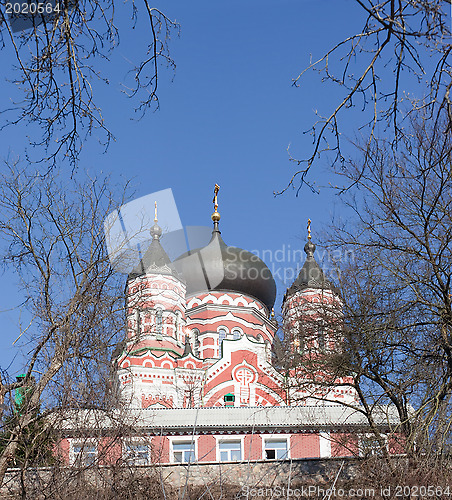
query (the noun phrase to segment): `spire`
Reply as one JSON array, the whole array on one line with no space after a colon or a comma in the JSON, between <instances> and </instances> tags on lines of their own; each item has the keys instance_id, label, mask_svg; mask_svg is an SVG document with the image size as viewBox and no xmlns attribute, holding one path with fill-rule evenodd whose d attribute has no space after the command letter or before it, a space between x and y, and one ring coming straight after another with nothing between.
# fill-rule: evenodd
<instances>
[{"instance_id":1,"label":"spire","mask_svg":"<svg viewBox=\"0 0 452 500\"><path fill-rule=\"evenodd\" d=\"M158 225L157 208L157 201L155 201L154 221L154 225L150 228L150 233L154 240L160 240L160 238L162 234L162 230L160 226Z\"/></svg>"},{"instance_id":2,"label":"spire","mask_svg":"<svg viewBox=\"0 0 452 500\"><path fill-rule=\"evenodd\" d=\"M311 220L308 218L307 230L308 234L307 239L308 240L304 247L304 250L306 254L306 259L302 268L298 276L286 293L285 298L297 292L307 288L324 289L332 289L332 285L326 278L321 268L316 261L314 257L316 246L311 240Z\"/></svg>"},{"instance_id":3,"label":"spire","mask_svg":"<svg viewBox=\"0 0 452 500\"><path fill-rule=\"evenodd\" d=\"M142 258L129 275L129 279L146 274L154 273L174 275L175 271L167 254L161 245L160 240L163 231L158 224L157 209L157 202L155 202L154 217L154 224L149 231L152 238L150 245Z\"/></svg>"},{"instance_id":4,"label":"spire","mask_svg":"<svg viewBox=\"0 0 452 500\"><path fill-rule=\"evenodd\" d=\"M311 219L308 219L307 227L308 235L308 241L305 246L304 250L307 255L307 259L314 259L314 253L316 248L315 244L312 243L311 238Z\"/></svg>"},{"instance_id":5,"label":"spire","mask_svg":"<svg viewBox=\"0 0 452 500\"><path fill-rule=\"evenodd\" d=\"M220 233L219 228L220 215L218 212L218 194L220 187L218 184L215 184L214 193L213 203L214 205L214 212L211 217L213 222L214 222L214 227L213 232L217 232Z\"/></svg>"}]
</instances>

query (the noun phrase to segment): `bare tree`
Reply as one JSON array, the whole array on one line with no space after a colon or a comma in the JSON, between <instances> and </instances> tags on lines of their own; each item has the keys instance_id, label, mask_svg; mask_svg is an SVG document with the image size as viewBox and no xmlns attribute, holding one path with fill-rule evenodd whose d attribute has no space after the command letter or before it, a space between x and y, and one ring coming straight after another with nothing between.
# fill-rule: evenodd
<instances>
[{"instance_id":1,"label":"bare tree","mask_svg":"<svg viewBox=\"0 0 452 500\"><path fill-rule=\"evenodd\" d=\"M324 85L331 84L343 90L341 99L329 114L319 116L310 130L313 140L313 148L305 159L290 158L298 168L283 191L290 187L300 188L304 183L314 189L307 176L314 161L324 155L334 164L343 164L347 157L344 147L344 121L354 119L356 133L362 133L367 139L369 146L381 134L390 139L387 145L396 150L405 133L405 121L408 115L423 110L427 118L436 124L440 116L447 118L448 124L445 131L449 133L452 120L452 110L450 93L452 76L451 59L450 0L354 0L355 8L366 16L362 28L333 46L319 58L313 61L293 80L293 85L302 87L304 74L310 70L318 71ZM361 159L361 170L365 169L369 158L365 155ZM346 113L352 108L359 108L361 113Z\"/></svg>"},{"instance_id":2,"label":"bare tree","mask_svg":"<svg viewBox=\"0 0 452 500\"><path fill-rule=\"evenodd\" d=\"M18 333L17 345L21 345L25 359L24 376L16 382L6 375L2 378L1 395L9 406L9 418L3 418L3 436L0 457L0 484L8 466L12 463L25 434L33 428L48 433L47 417L61 409L83 407L111 408L116 399L110 383L111 352L124 334L124 316L123 282L111 269L104 241L104 218L122 202L122 194L109 187L107 179L92 179L87 176L80 182L55 173L42 177L31 170L15 165L8 167L0 182L0 232L2 239L2 260L4 265L16 271L29 319L29 325ZM14 403L14 391L22 390L25 394L19 406ZM27 442L31 450L39 444L39 439ZM24 467L31 466L31 458L23 462Z\"/></svg>"},{"instance_id":3,"label":"bare tree","mask_svg":"<svg viewBox=\"0 0 452 500\"><path fill-rule=\"evenodd\" d=\"M47 0L49 1L31 3L37 8L44 9L41 13L29 14L31 7L26 7L27 16L30 21L27 29L15 30L13 8L17 6L23 9L26 4L10 2L0 7L0 46L16 63L10 72L12 98L8 108L2 110L4 118L2 128L23 122L37 125L41 135L30 140L32 146L44 147L44 154L39 147L37 161L54 163L68 158L75 169L83 141L96 129L102 131L101 139L106 147L113 137L105 122L95 94L95 88L98 83L109 84L109 75L102 74L97 60L108 59L119 43L119 32L114 22L115 1L82 0L78 1ZM143 4L131 3L131 30L136 26L138 15L147 17L149 31L147 36L148 44L143 49L144 54L133 69L133 84L131 88L124 87L124 92L131 97L138 99L135 109L141 116L149 108L159 108L158 94L159 68L162 63L174 69L174 62L170 57L168 44L172 33L178 33L179 27L162 12L151 6L147 0L143 0ZM17 87L21 92L15 94Z\"/></svg>"},{"instance_id":4,"label":"bare tree","mask_svg":"<svg viewBox=\"0 0 452 500\"><path fill-rule=\"evenodd\" d=\"M322 318L330 340L342 347L311 358L318 370L333 375L323 379L315 378L315 370L303 370L303 377L312 372L311 383L327 389L336 378L350 377L348 384L357 391L358 399L357 409L365 414L384 455L392 445L407 454L416 470L431 473L435 465L439 470L447 463L451 437L450 423L452 384L452 282L452 223L450 207L452 202L452 140L448 133L449 119L446 112L444 118L433 124L425 117L412 121L395 154L389 140L374 140L371 146L364 144L362 151L368 167L363 173L361 161L348 163L341 171L347 182L357 187L344 200L354 215L347 222L336 221L325 240L328 249L355 256L352 261L341 263L337 286L342 306L336 318L324 313ZM389 403L396 408L401 425L389 429L390 436L384 436L372 420L372 410L377 405ZM395 465L390 470L399 473Z\"/></svg>"}]
</instances>

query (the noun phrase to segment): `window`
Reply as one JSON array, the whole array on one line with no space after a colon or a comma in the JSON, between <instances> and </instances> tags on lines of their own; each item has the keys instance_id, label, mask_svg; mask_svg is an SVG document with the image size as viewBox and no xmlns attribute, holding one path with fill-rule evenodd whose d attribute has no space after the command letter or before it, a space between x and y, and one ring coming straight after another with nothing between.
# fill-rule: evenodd
<instances>
[{"instance_id":1,"label":"window","mask_svg":"<svg viewBox=\"0 0 452 500\"><path fill-rule=\"evenodd\" d=\"M241 331L237 329L235 329L232 331L233 335L233 340L237 340L241 338Z\"/></svg>"},{"instance_id":2,"label":"window","mask_svg":"<svg viewBox=\"0 0 452 500\"><path fill-rule=\"evenodd\" d=\"M301 355L305 353L305 343L304 338L300 336L294 340L294 344L295 350L298 354L302 354Z\"/></svg>"},{"instance_id":3,"label":"window","mask_svg":"<svg viewBox=\"0 0 452 500\"><path fill-rule=\"evenodd\" d=\"M288 451L287 448L287 439L280 438L282 439L270 439L265 441L264 458L267 459L283 459L287 458Z\"/></svg>"},{"instance_id":4,"label":"window","mask_svg":"<svg viewBox=\"0 0 452 500\"><path fill-rule=\"evenodd\" d=\"M158 334L162 334L162 311L161 309L157 309L156 314L156 333Z\"/></svg>"},{"instance_id":5,"label":"window","mask_svg":"<svg viewBox=\"0 0 452 500\"><path fill-rule=\"evenodd\" d=\"M360 455L365 456L383 456L383 450L377 438L372 434L368 434L361 437ZM386 441L386 436L382 436L382 438Z\"/></svg>"},{"instance_id":6,"label":"window","mask_svg":"<svg viewBox=\"0 0 452 500\"><path fill-rule=\"evenodd\" d=\"M180 321L181 317L181 313L180 311L176 311L174 322L174 337L176 337L179 342L184 342L184 338L182 337L182 333L179 328Z\"/></svg>"},{"instance_id":7,"label":"window","mask_svg":"<svg viewBox=\"0 0 452 500\"><path fill-rule=\"evenodd\" d=\"M241 440L226 440L219 442L219 453L220 461L238 461L242 460L241 444Z\"/></svg>"},{"instance_id":8,"label":"window","mask_svg":"<svg viewBox=\"0 0 452 500\"><path fill-rule=\"evenodd\" d=\"M80 466L89 466L95 463L97 458L97 447L95 443L87 441L89 442L75 443L72 448L73 454L73 458L72 462Z\"/></svg>"},{"instance_id":9,"label":"window","mask_svg":"<svg viewBox=\"0 0 452 500\"><path fill-rule=\"evenodd\" d=\"M132 441L130 442L126 442L124 448L124 457L128 464L133 465L147 465L149 461L149 448L147 443L138 441Z\"/></svg>"},{"instance_id":10,"label":"window","mask_svg":"<svg viewBox=\"0 0 452 500\"><path fill-rule=\"evenodd\" d=\"M199 334L200 334L199 330L195 328L194 330L193 328L193 337L194 355L198 357L199 357L200 353L199 352L200 343L199 338Z\"/></svg>"},{"instance_id":11,"label":"window","mask_svg":"<svg viewBox=\"0 0 452 500\"><path fill-rule=\"evenodd\" d=\"M225 406L234 406L235 399L235 395L231 393L227 393L229 394L224 395L224 400Z\"/></svg>"},{"instance_id":12,"label":"window","mask_svg":"<svg viewBox=\"0 0 452 500\"><path fill-rule=\"evenodd\" d=\"M219 345L221 345L223 341L226 337L227 333L227 329L225 327L221 327L218 329L219 337Z\"/></svg>"},{"instance_id":13,"label":"window","mask_svg":"<svg viewBox=\"0 0 452 500\"><path fill-rule=\"evenodd\" d=\"M140 335L141 333L141 315L139 310L137 309L135 310L136 328L136 335Z\"/></svg>"},{"instance_id":14,"label":"window","mask_svg":"<svg viewBox=\"0 0 452 500\"><path fill-rule=\"evenodd\" d=\"M173 461L177 463L191 463L196 461L195 447L195 443L192 441L175 441L172 443L173 455Z\"/></svg>"},{"instance_id":15,"label":"window","mask_svg":"<svg viewBox=\"0 0 452 500\"><path fill-rule=\"evenodd\" d=\"M326 347L326 336L325 329L323 325L320 325L318 331L318 336L317 341L318 343L318 347L320 351L325 351Z\"/></svg>"}]
</instances>

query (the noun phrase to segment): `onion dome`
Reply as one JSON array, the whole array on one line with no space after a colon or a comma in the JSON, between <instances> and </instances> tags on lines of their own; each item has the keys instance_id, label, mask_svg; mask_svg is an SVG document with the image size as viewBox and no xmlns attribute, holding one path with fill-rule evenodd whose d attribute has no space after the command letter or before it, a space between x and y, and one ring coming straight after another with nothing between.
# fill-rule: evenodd
<instances>
[{"instance_id":1,"label":"onion dome","mask_svg":"<svg viewBox=\"0 0 452 500\"><path fill-rule=\"evenodd\" d=\"M254 254L246 250L228 245L223 241L218 227L220 218L218 211L217 194L220 186L216 185L214 203L215 210L212 216L214 227L211 240L205 247L187 252L174 261L174 265L186 283L187 295L195 294L204 291L217 291L234 292L254 297L264 304L270 312L274 304L276 296L276 285L270 270L262 260Z\"/></svg>"},{"instance_id":2,"label":"onion dome","mask_svg":"<svg viewBox=\"0 0 452 500\"><path fill-rule=\"evenodd\" d=\"M321 268L314 258L314 253L316 248L315 244L311 242L310 219L308 222L308 241L304 248L307 257L303 266L298 276L286 293L284 299L297 292L308 288L321 289L331 289L333 288L331 284L326 278Z\"/></svg>"},{"instance_id":3,"label":"onion dome","mask_svg":"<svg viewBox=\"0 0 452 500\"><path fill-rule=\"evenodd\" d=\"M150 232L152 240L146 252L137 265L129 274L129 280L146 274L167 274L172 275L176 274L175 270L171 263L170 259L160 243L160 239L162 235L162 228L158 225L157 214L157 206L155 203L155 212L154 225L151 227Z\"/></svg>"}]
</instances>

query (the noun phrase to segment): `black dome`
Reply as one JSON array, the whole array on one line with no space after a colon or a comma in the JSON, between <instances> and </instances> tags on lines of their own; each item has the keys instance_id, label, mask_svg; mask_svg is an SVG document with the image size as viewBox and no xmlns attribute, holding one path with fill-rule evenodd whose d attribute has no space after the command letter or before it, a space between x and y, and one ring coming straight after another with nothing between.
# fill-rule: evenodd
<instances>
[{"instance_id":1,"label":"black dome","mask_svg":"<svg viewBox=\"0 0 452 500\"><path fill-rule=\"evenodd\" d=\"M182 255L172 263L186 283L187 295L203 291L210 290L239 292L256 298L264 304L270 312L274 304L276 296L276 285L270 270L263 261L254 254L246 250L226 245L223 240L218 230L214 230L211 240L206 247L190 251Z\"/></svg>"},{"instance_id":2,"label":"black dome","mask_svg":"<svg viewBox=\"0 0 452 500\"><path fill-rule=\"evenodd\" d=\"M162 230L155 219L155 223L150 232L153 238L143 257L129 274L128 279L133 279L139 276L156 273L161 274L167 274L171 275L175 274L175 269L172 267L171 262L167 254L161 245L159 240L162 234Z\"/></svg>"},{"instance_id":3,"label":"black dome","mask_svg":"<svg viewBox=\"0 0 452 500\"><path fill-rule=\"evenodd\" d=\"M319 265L314 258L314 254L316 247L310 240L305 245L304 250L307 256L304 264L298 276L291 286L287 290L283 300L283 302L290 296L300 291L302 291L308 288L319 289L328 289L333 290L332 284L328 281Z\"/></svg>"}]
</instances>

